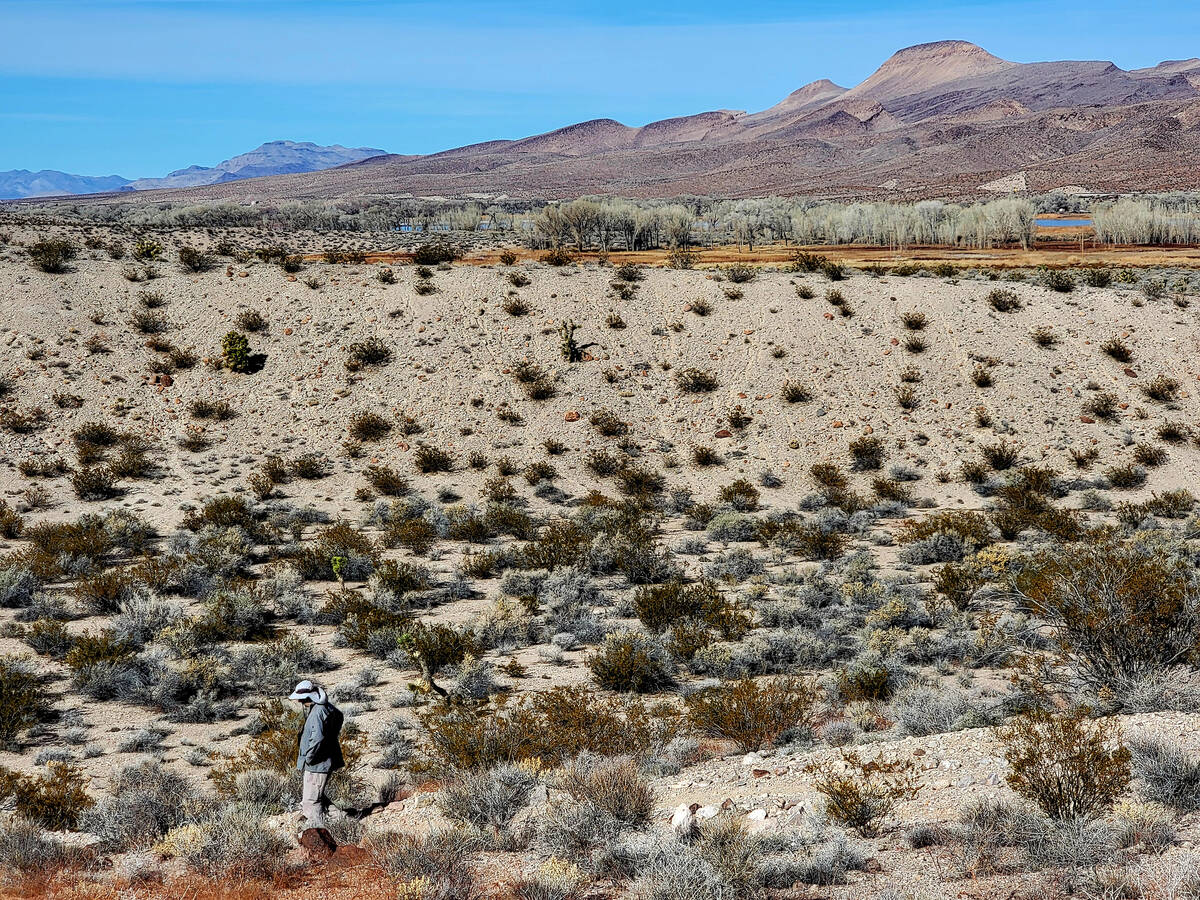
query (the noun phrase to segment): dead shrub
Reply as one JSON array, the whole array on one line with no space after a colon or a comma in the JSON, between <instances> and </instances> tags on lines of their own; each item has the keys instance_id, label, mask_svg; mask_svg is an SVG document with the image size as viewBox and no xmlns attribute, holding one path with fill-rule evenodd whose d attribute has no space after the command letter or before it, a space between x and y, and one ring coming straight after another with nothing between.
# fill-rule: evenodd
<instances>
[{"instance_id":1,"label":"dead shrub","mask_svg":"<svg viewBox=\"0 0 1200 900\"><path fill-rule=\"evenodd\" d=\"M804 771L813 779L813 788L825 798L827 815L836 823L854 830L863 837L869 837L877 833L879 825L899 801L914 798L920 787L917 765L912 759L889 758L881 754L872 760L864 760L857 752L841 750L839 760L831 759L808 765Z\"/></svg>"}]
</instances>

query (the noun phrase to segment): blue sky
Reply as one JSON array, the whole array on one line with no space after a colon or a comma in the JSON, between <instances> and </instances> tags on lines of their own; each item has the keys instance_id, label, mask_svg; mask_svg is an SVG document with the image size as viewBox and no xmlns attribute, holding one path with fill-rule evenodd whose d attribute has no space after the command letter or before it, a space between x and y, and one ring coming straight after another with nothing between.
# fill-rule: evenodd
<instances>
[{"instance_id":1,"label":"blue sky","mask_svg":"<svg viewBox=\"0 0 1200 900\"><path fill-rule=\"evenodd\" d=\"M310 0L0 0L0 168L59 169L81 174L159 175L191 163L209 165L268 140L286 138L419 154L491 138L524 136L589 118L612 117L631 125L714 108L761 110L808 81L827 76L847 87L863 79L893 51L914 43L951 38L968 39L1009 60L1108 59L1127 69L1200 54L1200 2L1018 1L1000 2L732 2L644 0L635 4L483 0Z\"/></svg>"}]
</instances>

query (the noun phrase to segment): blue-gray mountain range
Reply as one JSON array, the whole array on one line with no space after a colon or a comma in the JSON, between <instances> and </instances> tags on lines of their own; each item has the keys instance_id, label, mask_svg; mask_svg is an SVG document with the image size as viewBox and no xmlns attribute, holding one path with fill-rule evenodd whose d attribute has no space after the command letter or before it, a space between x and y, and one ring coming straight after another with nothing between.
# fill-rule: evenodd
<instances>
[{"instance_id":1,"label":"blue-gray mountain range","mask_svg":"<svg viewBox=\"0 0 1200 900\"><path fill-rule=\"evenodd\" d=\"M347 148L339 145L321 146L308 142L272 141L210 167L195 165L171 172L166 177L130 179L118 175L86 176L51 170L36 171L14 170L0 173L0 200L119 191L134 191L164 188L181 188L217 184L260 176L314 172L382 155L387 151L373 148Z\"/></svg>"}]
</instances>

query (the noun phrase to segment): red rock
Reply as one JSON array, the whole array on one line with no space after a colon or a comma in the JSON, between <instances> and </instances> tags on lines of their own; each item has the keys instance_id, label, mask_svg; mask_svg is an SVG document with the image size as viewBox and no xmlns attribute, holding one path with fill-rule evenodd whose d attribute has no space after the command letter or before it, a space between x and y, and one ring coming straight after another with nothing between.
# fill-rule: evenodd
<instances>
[{"instance_id":1,"label":"red rock","mask_svg":"<svg viewBox=\"0 0 1200 900\"><path fill-rule=\"evenodd\" d=\"M283 330L285 335L289 335L293 334L293 330L291 327L287 327Z\"/></svg>"},{"instance_id":2,"label":"red rock","mask_svg":"<svg viewBox=\"0 0 1200 900\"><path fill-rule=\"evenodd\" d=\"M161 375L160 383L164 386L170 387L173 383L173 380L170 374L165 373Z\"/></svg>"},{"instance_id":3,"label":"red rock","mask_svg":"<svg viewBox=\"0 0 1200 900\"><path fill-rule=\"evenodd\" d=\"M564 415L564 421L569 422L574 422L580 420L580 413L574 410L568 410Z\"/></svg>"},{"instance_id":4,"label":"red rock","mask_svg":"<svg viewBox=\"0 0 1200 900\"><path fill-rule=\"evenodd\" d=\"M1095 424L1095 419L1085 415L1080 417L1080 422L1087 424Z\"/></svg>"},{"instance_id":5,"label":"red rock","mask_svg":"<svg viewBox=\"0 0 1200 900\"><path fill-rule=\"evenodd\" d=\"M761 769L755 769L751 771L754 778L760 778L768 775L771 773L767 770Z\"/></svg>"},{"instance_id":6,"label":"red rock","mask_svg":"<svg viewBox=\"0 0 1200 900\"><path fill-rule=\"evenodd\" d=\"M715 432L714 437L719 438L728 438L732 436L732 433L727 429L722 429Z\"/></svg>"},{"instance_id":7,"label":"red rock","mask_svg":"<svg viewBox=\"0 0 1200 900\"><path fill-rule=\"evenodd\" d=\"M896 346L899 344L899 340L897 338L893 337L890 341L891 346Z\"/></svg>"},{"instance_id":8,"label":"red rock","mask_svg":"<svg viewBox=\"0 0 1200 900\"><path fill-rule=\"evenodd\" d=\"M1123 371L1125 375L1131 378L1139 377L1136 372L1130 368L1126 367Z\"/></svg>"},{"instance_id":9,"label":"red rock","mask_svg":"<svg viewBox=\"0 0 1200 900\"><path fill-rule=\"evenodd\" d=\"M739 392L738 396L740 400L741 399L747 399L748 395L747 394L743 392Z\"/></svg>"},{"instance_id":10,"label":"red rock","mask_svg":"<svg viewBox=\"0 0 1200 900\"><path fill-rule=\"evenodd\" d=\"M844 423L839 420L833 422L831 426L833 428L840 428L844 427Z\"/></svg>"}]
</instances>

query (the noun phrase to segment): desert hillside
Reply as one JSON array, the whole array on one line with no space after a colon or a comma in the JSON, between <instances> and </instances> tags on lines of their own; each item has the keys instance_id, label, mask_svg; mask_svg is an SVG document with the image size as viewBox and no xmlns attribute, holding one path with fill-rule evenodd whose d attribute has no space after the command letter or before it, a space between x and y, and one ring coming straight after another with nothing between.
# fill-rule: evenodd
<instances>
[{"instance_id":1,"label":"desert hillside","mask_svg":"<svg viewBox=\"0 0 1200 900\"><path fill-rule=\"evenodd\" d=\"M435 244L369 264L370 234L323 249L321 235L287 235L289 248L239 229L148 234L16 223L0 252L0 696L0 789L17 816L0 827L0 855L13 889L71 896L166 896L267 877L281 896L525 897L728 897L1189 896L1197 869L1194 774L1200 699L1193 672L1200 625L1194 486L1200 469L1198 274L1186 268L852 268L800 251L776 265L672 269L503 251L470 265ZM279 703L298 678L319 678L346 714L348 770L334 782L337 803L364 814L330 825L341 849L323 862L295 843L294 711ZM1008 70L973 56L961 78ZM1065 799L1038 775L1064 765Z\"/></svg>"}]
</instances>

